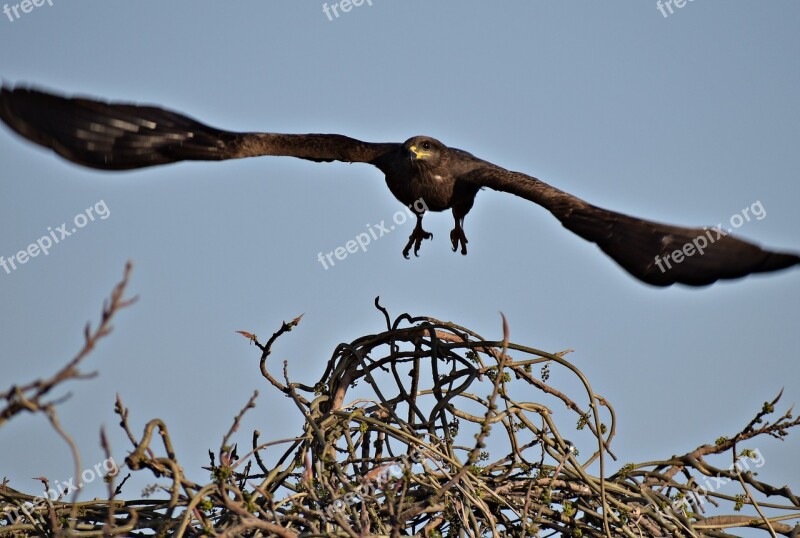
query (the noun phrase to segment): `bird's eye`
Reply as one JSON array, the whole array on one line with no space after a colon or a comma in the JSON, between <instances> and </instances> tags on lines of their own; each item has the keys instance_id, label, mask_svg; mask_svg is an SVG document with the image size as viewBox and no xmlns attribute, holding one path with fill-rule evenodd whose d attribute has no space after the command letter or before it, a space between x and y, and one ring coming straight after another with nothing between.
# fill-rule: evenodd
<instances>
[{"instance_id":1,"label":"bird's eye","mask_svg":"<svg viewBox=\"0 0 800 538\"><path fill-rule=\"evenodd\" d=\"M431 149L431 145L430 142L426 141L423 141L421 145L424 150L427 150Z\"/></svg>"}]
</instances>

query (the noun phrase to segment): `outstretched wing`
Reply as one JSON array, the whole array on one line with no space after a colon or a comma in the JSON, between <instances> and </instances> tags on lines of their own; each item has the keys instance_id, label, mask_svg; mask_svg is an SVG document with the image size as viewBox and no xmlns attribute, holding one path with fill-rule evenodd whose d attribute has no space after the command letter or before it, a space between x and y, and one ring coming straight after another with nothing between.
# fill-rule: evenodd
<instances>
[{"instance_id":1,"label":"outstretched wing","mask_svg":"<svg viewBox=\"0 0 800 538\"><path fill-rule=\"evenodd\" d=\"M151 166L187 160L221 160L268 155L290 156L317 161L333 161L377 163L381 157L397 150L401 144L385 143L368 143L337 134L305 134L239 133L213 128L181 114L158 107L119 103L110 103L84 98L67 98L32 89L2 87L0 91L0 118L17 133L40 145L49 148L70 161L93 168L112 170L121 170Z\"/></svg>"},{"instance_id":2,"label":"outstretched wing","mask_svg":"<svg viewBox=\"0 0 800 538\"><path fill-rule=\"evenodd\" d=\"M707 285L721 279L734 279L753 273L774 271L800 264L800 257L794 254L766 251L755 245L729 235L725 231L707 228L685 228L644 220L597 207L528 175L509 171L487 164L466 174L460 178L496 190L511 193L536 203L548 209L565 227L583 238L596 244L608 255L633 276L651 285L666 286L678 283L694 286Z\"/></svg>"}]
</instances>

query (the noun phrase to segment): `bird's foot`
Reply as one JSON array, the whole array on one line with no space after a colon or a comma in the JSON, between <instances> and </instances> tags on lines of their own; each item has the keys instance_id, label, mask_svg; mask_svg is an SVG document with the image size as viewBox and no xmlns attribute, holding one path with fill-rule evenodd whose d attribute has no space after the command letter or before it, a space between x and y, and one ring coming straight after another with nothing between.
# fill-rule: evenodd
<instances>
[{"instance_id":1,"label":"bird's foot","mask_svg":"<svg viewBox=\"0 0 800 538\"><path fill-rule=\"evenodd\" d=\"M414 248L414 255L417 256L423 240L429 239L433 239L433 234L426 231L421 227L421 224L417 224L414 230L409 237L409 239L403 251L403 256L408 260L412 244Z\"/></svg>"},{"instance_id":2,"label":"bird's foot","mask_svg":"<svg viewBox=\"0 0 800 538\"><path fill-rule=\"evenodd\" d=\"M450 233L450 237L453 251L457 251L460 244L461 250L461 255L467 255L467 249L466 245L468 241L464 233L463 228L459 227L455 227Z\"/></svg>"}]
</instances>

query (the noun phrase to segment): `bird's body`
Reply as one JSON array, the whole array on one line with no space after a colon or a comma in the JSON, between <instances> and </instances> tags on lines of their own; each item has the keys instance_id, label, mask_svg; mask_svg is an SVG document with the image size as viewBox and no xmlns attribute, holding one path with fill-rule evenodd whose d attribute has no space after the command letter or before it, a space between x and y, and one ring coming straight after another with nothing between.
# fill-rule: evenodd
<instances>
[{"instance_id":1,"label":"bird's body","mask_svg":"<svg viewBox=\"0 0 800 538\"><path fill-rule=\"evenodd\" d=\"M338 134L239 133L214 128L175 112L158 107L121 103L110 103L84 98L67 98L36 90L0 88L0 119L19 134L73 162L101 170L126 170L189 160L222 160L270 155L295 157L320 162L336 161L370 163L384 173L386 182L394 197L417 213L417 224L403 252L406 258L412 246L416 255L423 240L433 237L421 228L423 212L452 210L456 225L450 235L452 249L467 253L463 222L481 187L507 192L536 203L551 212L567 229L594 243L633 276L651 285L666 286L677 283L698 286L754 273L774 271L800 264L799 255L769 251L726 234L712 234L708 228L687 228L658 223L599 208L528 175L510 171L426 136L415 136L401 143L369 143Z\"/></svg>"},{"instance_id":2,"label":"bird's body","mask_svg":"<svg viewBox=\"0 0 800 538\"><path fill-rule=\"evenodd\" d=\"M385 175L385 180L389 189L398 201L407 206L411 205L415 200L424 199L426 205L430 211L443 211L453 206L456 178L448 170L417 160L413 156L409 157L402 154L410 155L408 148L401 146L396 153L386 160L385 166L379 161L378 167Z\"/></svg>"},{"instance_id":3,"label":"bird's body","mask_svg":"<svg viewBox=\"0 0 800 538\"><path fill-rule=\"evenodd\" d=\"M394 196L402 203L407 206L420 199L424 199L429 211L443 211L451 208L467 206L471 207L480 186L475 184L459 180L459 176L465 172L478 167L484 163L465 151L449 148L428 136L416 136L405 142L398 150L397 154L377 165L385 175L387 185ZM422 152L439 151L439 158L435 161L416 157L411 150L412 146ZM453 169L450 154L458 155L459 169Z\"/></svg>"}]
</instances>

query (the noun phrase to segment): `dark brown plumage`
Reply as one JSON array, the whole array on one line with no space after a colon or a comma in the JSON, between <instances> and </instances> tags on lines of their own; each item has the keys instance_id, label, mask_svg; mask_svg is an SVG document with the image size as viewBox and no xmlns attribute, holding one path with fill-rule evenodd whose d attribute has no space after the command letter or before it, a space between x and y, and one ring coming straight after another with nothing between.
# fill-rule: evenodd
<instances>
[{"instance_id":1,"label":"dark brown plumage","mask_svg":"<svg viewBox=\"0 0 800 538\"><path fill-rule=\"evenodd\" d=\"M569 230L594 243L633 276L651 285L666 286L676 283L698 286L755 273L779 270L800 264L800 257L794 254L766 251L751 243L704 228L686 228L651 222L600 208L525 174L509 171L426 136L416 136L403 143L368 143L337 134L238 133L213 128L178 113L156 107L104 102L83 98L65 98L37 90L0 88L0 117L13 130L40 145L50 148L66 159L85 166L107 170L124 170L190 160L221 160L269 155L295 157L321 162L337 161L370 163L382 171L393 195L402 203L413 208L415 201L422 200L427 211L452 210L456 224L450 236L453 249L467 253L463 222L479 189L485 187L519 196L546 208ZM416 255L423 240L433 237L421 228L423 211L417 211L417 224L403 252L407 258L412 246ZM672 255L679 251L685 253L677 263L661 263Z\"/></svg>"}]
</instances>

